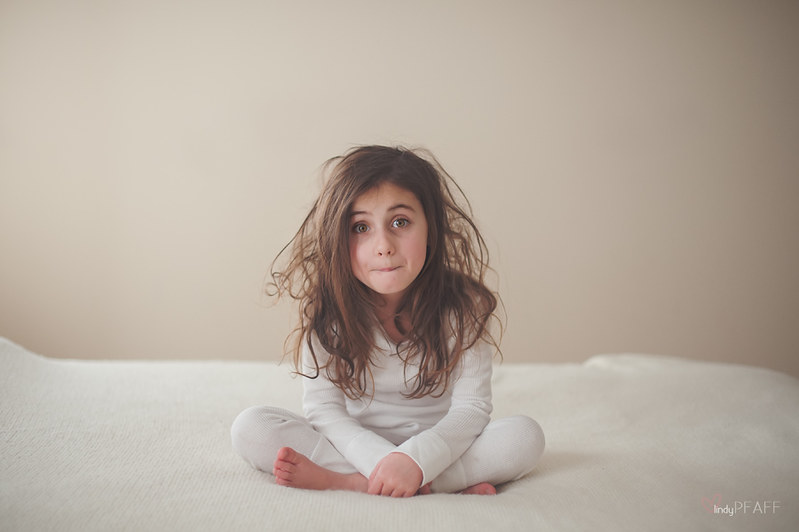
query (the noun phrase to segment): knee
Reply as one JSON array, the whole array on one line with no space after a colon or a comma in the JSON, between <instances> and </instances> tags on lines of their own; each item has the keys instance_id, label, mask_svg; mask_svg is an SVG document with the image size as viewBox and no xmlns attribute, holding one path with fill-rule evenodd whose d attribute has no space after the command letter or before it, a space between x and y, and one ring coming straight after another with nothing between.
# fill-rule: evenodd
<instances>
[{"instance_id":1,"label":"knee","mask_svg":"<svg viewBox=\"0 0 799 532\"><path fill-rule=\"evenodd\" d=\"M231 437L235 445L239 441L246 438L254 430L262 416L262 407L255 406L246 409L239 414L234 421L231 427Z\"/></svg>"},{"instance_id":2,"label":"knee","mask_svg":"<svg viewBox=\"0 0 799 532\"><path fill-rule=\"evenodd\" d=\"M257 469L270 471L273 458L272 435L275 425L286 420L275 408L256 406L245 410L238 415L231 426L231 442L234 449L242 458Z\"/></svg>"},{"instance_id":3,"label":"knee","mask_svg":"<svg viewBox=\"0 0 799 532\"><path fill-rule=\"evenodd\" d=\"M517 427L519 440L524 447L525 466L526 472L531 471L537 465L545 447L545 438L544 433L540 425L534 420L528 416L520 415L514 418Z\"/></svg>"},{"instance_id":4,"label":"knee","mask_svg":"<svg viewBox=\"0 0 799 532\"><path fill-rule=\"evenodd\" d=\"M263 423L263 407L250 407L239 414L234 421L231 427L231 440L234 450L239 454L246 459L247 448L253 442L258 439L258 433L262 430L260 427Z\"/></svg>"}]
</instances>

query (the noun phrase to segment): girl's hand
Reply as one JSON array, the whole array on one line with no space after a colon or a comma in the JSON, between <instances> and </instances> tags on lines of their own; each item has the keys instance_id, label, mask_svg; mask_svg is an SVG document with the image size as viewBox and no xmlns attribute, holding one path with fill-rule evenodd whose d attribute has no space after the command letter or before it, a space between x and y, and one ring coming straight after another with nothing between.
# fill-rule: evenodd
<instances>
[{"instance_id":1,"label":"girl's hand","mask_svg":"<svg viewBox=\"0 0 799 532\"><path fill-rule=\"evenodd\" d=\"M373 470L369 478L368 487L368 493L396 497L409 497L415 495L420 488L423 478L423 472L413 459L402 453L391 453L382 459Z\"/></svg>"}]
</instances>

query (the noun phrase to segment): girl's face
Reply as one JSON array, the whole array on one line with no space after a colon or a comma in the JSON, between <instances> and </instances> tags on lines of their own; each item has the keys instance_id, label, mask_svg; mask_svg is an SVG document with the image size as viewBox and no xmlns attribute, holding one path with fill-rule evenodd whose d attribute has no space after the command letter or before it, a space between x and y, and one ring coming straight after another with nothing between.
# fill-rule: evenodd
<instances>
[{"instance_id":1,"label":"girl's face","mask_svg":"<svg viewBox=\"0 0 799 532\"><path fill-rule=\"evenodd\" d=\"M425 263L428 238L428 226L421 203L412 192L390 183L385 182L359 195L354 202L350 214L349 250L353 273L357 279L376 293L386 297L388 303L395 305L421 271Z\"/></svg>"}]
</instances>

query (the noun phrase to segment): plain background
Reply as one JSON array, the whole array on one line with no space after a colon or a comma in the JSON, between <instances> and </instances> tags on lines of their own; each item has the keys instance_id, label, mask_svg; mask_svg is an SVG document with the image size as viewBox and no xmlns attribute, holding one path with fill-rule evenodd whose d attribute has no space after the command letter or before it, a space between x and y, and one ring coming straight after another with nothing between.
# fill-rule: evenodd
<instances>
[{"instance_id":1,"label":"plain background","mask_svg":"<svg viewBox=\"0 0 799 532\"><path fill-rule=\"evenodd\" d=\"M502 348L508 362L578 362L598 353L636 352L759 365L799 374L799 2L723 0L637 1L295 1L148 0L88 1L1 0L0 19L0 334L34 351L53 357L280 360L292 306L272 303L261 292L271 260L296 231L318 189L321 162L361 143L421 145L433 151L466 191L490 247L509 321Z\"/></svg>"}]
</instances>

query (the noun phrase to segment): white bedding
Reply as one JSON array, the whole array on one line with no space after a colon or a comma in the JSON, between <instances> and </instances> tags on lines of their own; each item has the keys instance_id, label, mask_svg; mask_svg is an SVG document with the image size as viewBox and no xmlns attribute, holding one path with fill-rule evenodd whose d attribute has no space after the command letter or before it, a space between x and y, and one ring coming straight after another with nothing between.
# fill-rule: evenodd
<instances>
[{"instance_id":1,"label":"white bedding","mask_svg":"<svg viewBox=\"0 0 799 532\"><path fill-rule=\"evenodd\" d=\"M537 470L521 480L501 487L496 497L435 495L396 500L346 492L316 492L279 487L267 475L252 470L230 450L229 425L242 408L260 403L300 411L300 380L290 378L288 366L253 362L129 362L57 360L40 357L0 338L0 424L0 530L303 530L461 530L799 530L799 381L783 374L756 368L636 355L597 356L582 364L502 364L495 369L494 390L495 417L523 412L539 420L547 436L547 449Z\"/></svg>"}]
</instances>

